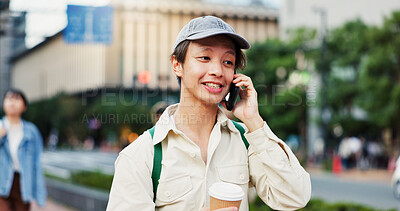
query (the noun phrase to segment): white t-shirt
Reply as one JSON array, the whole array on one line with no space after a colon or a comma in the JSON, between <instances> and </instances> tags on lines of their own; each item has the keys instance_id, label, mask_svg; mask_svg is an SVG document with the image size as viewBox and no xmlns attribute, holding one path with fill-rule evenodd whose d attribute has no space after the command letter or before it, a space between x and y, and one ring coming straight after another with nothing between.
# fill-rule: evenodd
<instances>
[{"instance_id":1,"label":"white t-shirt","mask_svg":"<svg viewBox=\"0 0 400 211\"><path fill-rule=\"evenodd\" d=\"M21 167L20 168L20 163L18 157L18 148L20 143L21 143L23 136L23 125L22 120L19 124L15 125L10 125L10 124L7 118L5 118L4 122L4 126L7 131L7 135L9 143L11 157L13 165L14 170L19 172Z\"/></svg>"}]
</instances>

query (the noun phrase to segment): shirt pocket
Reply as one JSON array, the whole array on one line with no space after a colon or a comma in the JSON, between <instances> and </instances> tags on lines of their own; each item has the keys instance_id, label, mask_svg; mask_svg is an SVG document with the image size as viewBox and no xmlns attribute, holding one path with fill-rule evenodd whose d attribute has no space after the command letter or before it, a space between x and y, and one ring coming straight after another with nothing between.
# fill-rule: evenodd
<instances>
[{"instance_id":1,"label":"shirt pocket","mask_svg":"<svg viewBox=\"0 0 400 211\"><path fill-rule=\"evenodd\" d=\"M185 199L188 194L192 189L192 185L190 176L185 174L159 181L159 185L157 191L157 206L162 206L166 205L180 201L185 201Z\"/></svg>"},{"instance_id":2,"label":"shirt pocket","mask_svg":"<svg viewBox=\"0 0 400 211\"><path fill-rule=\"evenodd\" d=\"M240 185L248 184L249 180L249 171L247 163L239 163L237 164L233 164L218 166L217 168L217 172L220 180L224 182L232 183Z\"/></svg>"}]
</instances>

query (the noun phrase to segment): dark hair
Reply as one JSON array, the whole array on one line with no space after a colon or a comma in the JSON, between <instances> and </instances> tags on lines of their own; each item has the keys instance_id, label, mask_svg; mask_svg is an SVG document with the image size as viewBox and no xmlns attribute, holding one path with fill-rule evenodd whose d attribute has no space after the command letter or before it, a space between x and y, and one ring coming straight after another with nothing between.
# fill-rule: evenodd
<instances>
[{"instance_id":1,"label":"dark hair","mask_svg":"<svg viewBox=\"0 0 400 211\"><path fill-rule=\"evenodd\" d=\"M25 107L29 106L28 105L28 102L26 97L25 96L25 95L21 90L15 89L12 88L12 89L7 90L4 95L3 98L3 102L5 98L6 98L7 94L12 94L13 96L17 96L21 97L24 103Z\"/></svg>"},{"instance_id":2,"label":"dark hair","mask_svg":"<svg viewBox=\"0 0 400 211\"><path fill-rule=\"evenodd\" d=\"M184 63L186 56L187 50L191 41L189 40L184 40L177 46L171 55L171 59L174 55L175 56L178 62L182 64ZM242 50L238 47L234 41L235 45L235 52L236 56L235 61L235 70L237 69L244 70L246 66L246 59L245 55ZM181 81L180 77L177 76L178 81L179 85L181 85Z\"/></svg>"}]
</instances>

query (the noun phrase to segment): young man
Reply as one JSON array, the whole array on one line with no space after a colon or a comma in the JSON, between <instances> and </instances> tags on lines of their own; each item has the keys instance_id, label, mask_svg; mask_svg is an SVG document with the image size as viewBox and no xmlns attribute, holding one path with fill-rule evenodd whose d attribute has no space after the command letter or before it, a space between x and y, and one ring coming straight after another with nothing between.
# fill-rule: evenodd
<instances>
[{"instance_id":1,"label":"young man","mask_svg":"<svg viewBox=\"0 0 400 211\"><path fill-rule=\"evenodd\" d=\"M295 156L286 144L276 137L261 117L258 110L257 94L250 78L242 74L235 74L235 68L244 68L245 58L241 50L251 47L245 39L235 33L232 28L221 19L211 16L192 19L178 35L171 58L171 64L181 86L180 103L167 108L156 124L153 136L147 131L121 152L115 164L115 173L107 210L206 210L209 205L208 189L213 183L222 181L239 185L246 194L240 206L240 211L248 210L248 200L247 195L249 187L255 186L257 193L265 203L273 209L284 210L294 210L305 206L310 199L311 187L309 174L302 168ZM232 82L238 87L242 87L239 93L240 99L233 108L232 113L242 121L246 131L245 136L250 145L247 149L237 128L224 114L218 104L225 106L224 98L228 92ZM154 145L162 143L162 165L158 188L154 197L152 179Z\"/></svg>"}]
</instances>

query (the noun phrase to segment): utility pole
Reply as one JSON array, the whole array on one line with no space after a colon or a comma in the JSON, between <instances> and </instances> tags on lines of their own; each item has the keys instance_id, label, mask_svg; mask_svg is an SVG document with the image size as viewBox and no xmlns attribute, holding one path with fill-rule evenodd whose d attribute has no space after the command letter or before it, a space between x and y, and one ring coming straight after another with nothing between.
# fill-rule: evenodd
<instances>
[{"instance_id":1,"label":"utility pole","mask_svg":"<svg viewBox=\"0 0 400 211\"><path fill-rule=\"evenodd\" d=\"M327 98L328 90L328 68L326 58L326 45L327 23L327 16L326 11L324 8L320 7L315 7L313 8L314 12L315 12L319 14L321 22L320 29L320 39L321 43L320 62L319 69L320 71L322 84L321 85L320 90L321 96L320 94L321 101L322 133L322 137L325 143L325 147L328 137L328 129L327 125L330 119L331 115L330 111L328 108Z\"/></svg>"},{"instance_id":2,"label":"utility pole","mask_svg":"<svg viewBox=\"0 0 400 211\"><path fill-rule=\"evenodd\" d=\"M25 49L25 22L26 12L20 12L10 11L9 6L10 0L0 0L0 106L2 104L3 97L6 91L12 86L11 81L12 81L11 74L11 58L17 54L23 52Z\"/></svg>"},{"instance_id":3,"label":"utility pole","mask_svg":"<svg viewBox=\"0 0 400 211\"><path fill-rule=\"evenodd\" d=\"M307 110L307 116L308 120L307 125L307 160L310 165L319 164L325 153L325 148L328 135L327 130L327 124L326 124L330 117L327 108L326 90L327 80L326 54L326 46L327 18L325 9L321 8L313 7L313 11L319 15L321 22L319 33L319 37L320 43L317 44L320 48L320 65L316 68L320 71L313 71L310 83L307 89L307 99L311 102L316 102L317 97L321 100L321 104L319 105L315 103L310 104ZM318 124L316 120L322 118L322 124Z\"/></svg>"}]
</instances>

